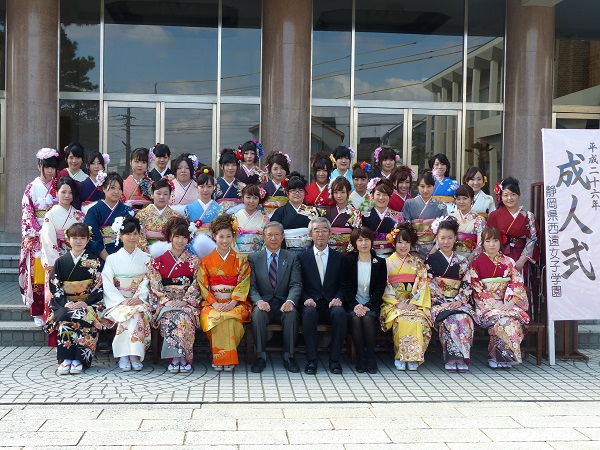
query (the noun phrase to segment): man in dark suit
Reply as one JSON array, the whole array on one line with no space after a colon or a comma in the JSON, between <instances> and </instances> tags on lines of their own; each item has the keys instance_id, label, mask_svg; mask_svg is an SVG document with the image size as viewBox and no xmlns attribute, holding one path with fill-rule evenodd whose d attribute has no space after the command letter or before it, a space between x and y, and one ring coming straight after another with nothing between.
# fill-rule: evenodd
<instances>
[{"instance_id":1,"label":"man in dark suit","mask_svg":"<svg viewBox=\"0 0 600 450\"><path fill-rule=\"evenodd\" d=\"M265 243L265 249L247 256L251 271L250 299L254 304L251 321L257 350L257 359L251 367L251 372L260 373L266 368L266 357L267 325L274 320L278 320L283 324L284 358L284 366L289 372L298 373L300 368L294 358L294 352L298 330L298 314L296 309L302 290L302 278L300 264L296 255L288 250L281 249L284 237L284 228L279 222L270 222L263 228L263 236Z\"/></svg>"},{"instance_id":2,"label":"man in dark suit","mask_svg":"<svg viewBox=\"0 0 600 450\"><path fill-rule=\"evenodd\" d=\"M347 328L347 319L345 310L343 306L342 273L344 266L344 258L342 254L328 247L328 243L331 232L331 225L325 217L315 217L309 224L309 234L313 242L313 247L303 252L298 256L302 269L302 278L303 288L301 300L302 304L302 323L308 361L305 368L305 374L316 374L318 365L318 341L317 326L319 322L330 323L332 327L329 370L332 374L342 374L342 369L339 359Z\"/></svg>"}]
</instances>

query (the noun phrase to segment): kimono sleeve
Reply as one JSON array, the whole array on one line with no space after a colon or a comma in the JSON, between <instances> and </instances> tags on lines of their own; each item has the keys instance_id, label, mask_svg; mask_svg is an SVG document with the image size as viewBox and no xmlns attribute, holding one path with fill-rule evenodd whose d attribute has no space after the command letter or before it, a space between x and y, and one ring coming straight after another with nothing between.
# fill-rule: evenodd
<instances>
[{"instance_id":1,"label":"kimono sleeve","mask_svg":"<svg viewBox=\"0 0 600 450\"><path fill-rule=\"evenodd\" d=\"M42 251L41 260L44 268L54 265L59 256L56 229L53 222L51 221L49 217L45 217L43 224L40 231L40 240Z\"/></svg>"},{"instance_id":2,"label":"kimono sleeve","mask_svg":"<svg viewBox=\"0 0 600 450\"><path fill-rule=\"evenodd\" d=\"M101 262L99 258L95 260L97 264L93 269L89 269L92 275L92 288L90 293L88 297L85 301L88 305L92 305L101 302L103 299L103 287L102 278L100 270Z\"/></svg>"},{"instance_id":3,"label":"kimono sleeve","mask_svg":"<svg viewBox=\"0 0 600 450\"><path fill-rule=\"evenodd\" d=\"M535 217L532 212L527 211L526 214L527 223L528 235L526 239L526 243L521 256L526 256L531 262L535 264L539 259L539 228L536 221Z\"/></svg>"},{"instance_id":4,"label":"kimono sleeve","mask_svg":"<svg viewBox=\"0 0 600 450\"><path fill-rule=\"evenodd\" d=\"M485 312L489 311L495 307L496 300L488 293L486 288L482 282L476 268L473 264L465 274L464 281L471 286L472 298L477 309Z\"/></svg>"},{"instance_id":5,"label":"kimono sleeve","mask_svg":"<svg viewBox=\"0 0 600 450\"><path fill-rule=\"evenodd\" d=\"M34 237L38 235L41 228L35 214L35 209L32 198L30 193L32 189L31 183L27 187L23 196L21 204L22 204L22 219L21 223L22 235L24 237Z\"/></svg>"},{"instance_id":6,"label":"kimono sleeve","mask_svg":"<svg viewBox=\"0 0 600 450\"><path fill-rule=\"evenodd\" d=\"M92 207L86 215L84 223L92 228L92 235L90 241L86 247L89 252L98 255L105 249L104 243L100 229L101 219L100 215L100 211L96 207Z\"/></svg>"},{"instance_id":7,"label":"kimono sleeve","mask_svg":"<svg viewBox=\"0 0 600 450\"><path fill-rule=\"evenodd\" d=\"M50 308L56 311L60 308L64 307L68 301L69 301L63 288L63 281L67 274L63 273L64 269L59 261L57 261L56 264L50 274L49 279L49 288L51 295L50 304Z\"/></svg>"},{"instance_id":8,"label":"kimono sleeve","mask_svg":"<svg viewBox=\"0 0 600 450\"><path fill-rule=\"evenodd\" d=\"M206 263L207 256L200 261L200 263L197 274L197 283L199 287L201 296L204 300L204 306L211 305L217 301L215 297L210 290L209 281L209 270Z\"/></svg>"},{"instance_id":9,"label":"kimono sleeve","mask_svg":"<svg viewBox=\"0 0 600 450\"><path fill-rule=\"evenodd\" d=\"M199 285L197 276L194 276L190 285L187 289L182 300L186 302L189 305L197 309L199 308L201 299ZM197 257L193 256L194 260L190 265L196 274L199 265L199 261Z\"/></svg>"},{"instance_id":10,"label":"kimono sleeve","mask_svg":"<svg viewBox=\"0 0 600 450\"><path fill-rule=\"evenodd\" d=\"M107 308L112 308L120 304L126 300L124 297L114 284L114 277L115 273L113 268L114 258L110 254L103 268L102 275L104 295L104 303Z\"/></svg>"},{"instance_id":11,"label":"kimono sleeve","mask_svg":"<svg viewBox=\"0 0 600 450\"><path fill-rule=\"evenodd\" d=\"M246 258L240 255L236 255L238 265L237 284L232 293L232 300L242 303L246 303L248 299L248 295L250 287L250 267L248 263Z\"/></svg>"},{"instance_id":12,"label":"kimono sleeve","mask_svg":"<svg viewBox=\"0 0 600 450\"><path fill-rule=\"evenodd\" d=\"M414 305L422 309L431 309L431 296L428 279L428 275L425 266L421 260L417 259L416 262L416 278L413 286L412 297L409 303Z\"/></svg>"},{"instance_id":13,"label":"kimono sleeve","mask_svg":"<svg viewBox=\"0 0 600 450\"><path fill-rule=\"evenodd\" d=\"M159 261L152 259L148 264L148 270L146 274L146 278L148 282L149 290L149 299L150 307L155 314L158 310L162 301L165 297L165 295L162 283L162 277L159 271Z\"/></svg>"},{"instance_id":14,"label":"kimono sleeve","mask_svg":"<svg viewBox=\"0 0 600 450\"><path fill-rule=\"evenodd\" d=\"M510 278L510 281L505 292L504 302L508 302L512 300L517 307L525 311L529 310L529 301L521 273L516 267L512 260L506 261L507 266L507 272L506 276Z\"/></svg>"}]
</instances>

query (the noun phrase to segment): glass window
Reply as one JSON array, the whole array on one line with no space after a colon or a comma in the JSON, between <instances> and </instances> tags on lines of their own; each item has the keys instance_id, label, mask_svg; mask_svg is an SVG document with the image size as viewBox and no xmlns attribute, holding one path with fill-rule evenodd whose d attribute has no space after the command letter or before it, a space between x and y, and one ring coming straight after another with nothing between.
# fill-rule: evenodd
<instances>
[{"instance_id":1,"label":"glass window","mask_svg":"<svg viewBox=\"0 0 600 450\"><path fill-rule=\"evenodd\" d=\"M6 0L0 0L0 90L5 90L5 64L6 56L5 54L6 50L5 46L6 38Z\"/></svg>"},{"instance_id":2,"label":"glass window","mask_svg":"<svg viewBox=\"0 0 600 450\"><path fill-rule=\"evenodd\" d=\"M400 113L378 114L372 113L367 109L361 109L358 118L358 142L357 157L359 161L366 161L375 166L374 156L374 150L379 147L384 146L392 147L401 158L403 151L403 140L404 132L403 128L404 120L404 115Z\"/></svg>"},{"instance_id":3,"label":"glass window","mask_svg":"<svg viewBox=\"0 0 600 450\"><path fill-rule=\"evenodd\" d=\"M105 44L104 75L105 91L113 93L139 93L215 95L217 91L218 11L218 0L190 0L171 2L105 0Z\"/></svg>"},{"instance_id":4,"label":"glass window","mask_svg":"<svg viewBox=\"0 0 600 450\"><path fill-rule=\"evenodd\" d=\"M341 99L350 97L351 46L352 14L352 0L313 0L313 51L312 60L312 98L334 98Z\"/></svg>"},{"instance_id":5,"label":"glass window","mask_svg":"<svg viewBox=\"0 0 600 450\"><path fill-rule=\"evenodd\" d=\"M231 148L237 150L238 146L243 143L254 138L259 138L260 126L259 128L260 118L260 105L230 104L221 104L220 135L220 148ZM265 149L265 153L267 154L274 149Z\"/></svg>"},{"instance_id":6,"label":"glass window","mask_svg":"<svg viewBox=\"0 0 600 450\"><path fill-rule=\"evenodd\" d=\"M458 171L456 166L457 154L457 117L453 115L435 115L414 113L412 117L412 133L411 164L418 166L419 170L429 167L429 161L432 156L438 153L446 154L450 163L450 177L456 179Z\"/></svg>"},{"instance_id":7,"label":"glass window","mask_svg":"<svg viewBox=\"0 0 600 450\"><path fill-rule=\"evenodd\" d=\"M500 112L491 112L491 117L486 117L483 111L467 111L467 121L465 141L465 152L463 156L464 168L463 175L469 167L476 166L483 169L488 178L488 182L484 189L486 193L490 194L490 186L494 187L496 183L501 180L502 158L502 126L503 128L502 116Z\"/></svg>"},{"instance_id":8,"label":"glass window","mask_svg":"<svg viewBox=\"0 0 600 450\"><path fill-rule=\"evenodd\" d=\"M99 148L99 128L98 124L99 116L99 101L60 100L60 105L59 146L62 154L62 149L70 143L76 141L80 142L87 151L97 151Z\"/></svg>"},{"instance_id":9,"label":"glass window","mask_svg":"<svg viewBox=\"0 0 600 450\"><path fill-rule=\"evenodd\" d=\"M483 102L502 103L503 96L502 87L502 80L504 57L505 0L478 0L469 2L467 76L467 102ZM456 70L463 70L457 66Z\"/></svg>"},{"instance_id":10,"label":"glass window","mask_svg":"<svg viewBox=\"0 0 600 450\"><path fill-rule=\"evenodd\" d=\"M100 0L82 2L77 0L60 0L60 90L68 92L98 92L100 79L100 16L101 10Z\"/></svg>"},{"instance_id":11,"label":"glass window","mask_svg":"<svg viewBox=\"0 0 600 450\"><path fill-rule=\"evenodd\" d=\"M600 2L591 2L584 0L566 0L556 5L555 22L556 44L555 48L554 81L554 105L577 105L600 106L600 30L597 19L600 15Z\"/></svg>"},{"instance_id":12,"label":"glass window","mask_svg":"<svg viewBox=\"0 0 600 450\"><path fill-rule=\"evenodd\" d=\"M462 62L464 25L464 9L463 0L449 0L444 2L433 0L399 0L392 2L385 0L356 0L356 16L355 97L358 101L363 99L441 101L461 101L462 73L453 69Z\"/></svg>"},{"instance_id":13,"label":"glass window","mask_svg":"<svg viewBox=\"0 0 600 450\"><path fill-rule=\"evenodd\" d=\"M222 0L222 46L221 95L226 96L260 96L261 47L261 0Z\"/></svg>"},{"instance_id":14,"label":"glass window","mask_svg":"<svg viewBox=\"0 0 600 450\"><path fill-rule=\"evenodd\" d=\"M319 152L324 151L331 152L340 145L350 145L349 139L350 135L350 108L342 107L312 107L311 134L311 158ZM303 164L295 167L307 167Z\"/></svg>"},{"instance_id":15,"label":"glass window","mask_svg":"<svg viewBox=\"0 0 600 450\"><path fill-rule=\"evenodd\" d=\"M203 165L212 165L212 106L207 109L187 108L175 108L168 106L165 108L164 131L165 142L170 147L172 154L171 160L175 159L182 153L190 153L195 154Z\"/></svg>"}]
</instances>

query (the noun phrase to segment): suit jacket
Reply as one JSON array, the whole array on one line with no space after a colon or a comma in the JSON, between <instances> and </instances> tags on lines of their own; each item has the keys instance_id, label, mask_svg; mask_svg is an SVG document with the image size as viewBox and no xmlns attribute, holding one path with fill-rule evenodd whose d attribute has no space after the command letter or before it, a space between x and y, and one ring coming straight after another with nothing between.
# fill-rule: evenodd
<instances>
[{"instance_id":1,"label":"suit jacket","mask_svg":"<svg viewBox=\"0 0 600 450\"><path fill-rule=\"evenodd\" d=\"M376 256L375 252L371 249L371 271L369 295L369 301L364 305L372 311L378 312L382 301L383 294L387 285L387 269L385 259ZM346 256L346 267L343 273L342 282L342 286L346 300L348 309L352 311L358 303L356 299L356 295L358 287L358 253L351 253Z\"/></svg>"},{"instance_id":2,"label":"suit jacket","mask_svg":"<svg viewBox=\"0 0 600 450\"><path fill-rule=\"evenodd\" d=\"M260 299L270 303L274 298L282 303L289 299L297 306L302 290L302 277L300 264L296 254L287 250L281 249L278 257L277 280L275 290L271 285L268 274L267 261L267 250L264 249L256 253L252 253L248 255L248 260L251 270L250 299L255 305Z\"/></svg>"},{"instance_id":3,"label":"suit jacket","mask_svg":"<svg viewBox=\"0 0 600 450\"><path fill-rule=\"evenodd\" d=\"M302 280L303 286L301 300L303 304L306 299L312 298L316 302L318 309L329 308L329 303L334 298L338 298L344 301L344 296L342 288L342 274L344 267L344 255L330 248L324 276L324 282L322 285L313 249L313 246L298 255L302 269Z\"/></svg>"}]
</instances>

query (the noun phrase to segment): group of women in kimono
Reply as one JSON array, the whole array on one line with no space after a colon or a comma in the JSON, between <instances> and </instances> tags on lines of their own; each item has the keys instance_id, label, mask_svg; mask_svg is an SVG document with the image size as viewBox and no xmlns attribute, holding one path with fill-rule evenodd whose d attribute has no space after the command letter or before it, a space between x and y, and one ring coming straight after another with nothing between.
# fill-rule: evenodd
<instances>
[{"instance_id":1,"label":"group of women in kimono","mask_svg":"<svg viewBox=\"0 0 600 450\"><path fill-rule=\"evenodd\" d=\"M409 167L397 165L399 158L392 148L379 148L374 152L375 168L365 161L350 166L355 154L350 147L340 146L332 154L318 153L313 160L314 182L310 184L298 172L290 172L290 156L279 151L269 154L263 170L256 164L264 155L261 143L254 139L217 155L223 177L215 178L213 169L199 162L195 155L183 153L169 165L170 147L160 143L150 149L138 148L131 153L131 174L125 181L116 173L105 173L110 158L95 151L87 155L85 172L83 147L77 143L65 148L68 167L57 174L58 152L44 148L37 153L40 176L27 187L23 199L23 243L20 268L21 291L35 321L49 333L49 344L57 346L58 374L79 373L91 363L101 328L114 328L113 353L121 370L141 370L152 327L159 329L163 340L161 358L170 360L168 370L174 373L191 371L195 332L200 328L209 335L214 370L231 372L239 362L236 354L252 309L247 298L250 277L245 255L263 248L262 229L269 219L283 224L286 249L299 253L310 246L308 224L313 217L324 215L332 225L330 247L349 254L357 276L347 296L354 299L349 309L351 334L359 346L358 372L366 371L374 351L374 319L384 330L393 330L396 368L414 370L422 363L433 329L438 331L448 372L468 371L474 323L490 330L490 367L507 368L521 361L520 348L528 320L523 274L537 261L537 227L534 216L519 205L519 181L509 177L495 187L499 208L482 189L487 181L481 169L469 168L461 185L449 177L450 163L444 154L435 155L417 177ZM381 288L368 290L367 255L375 261L386 257L387 280ZM418 196L411 198L412 182L417 184Z\"/></svg>"}]
</instances>

